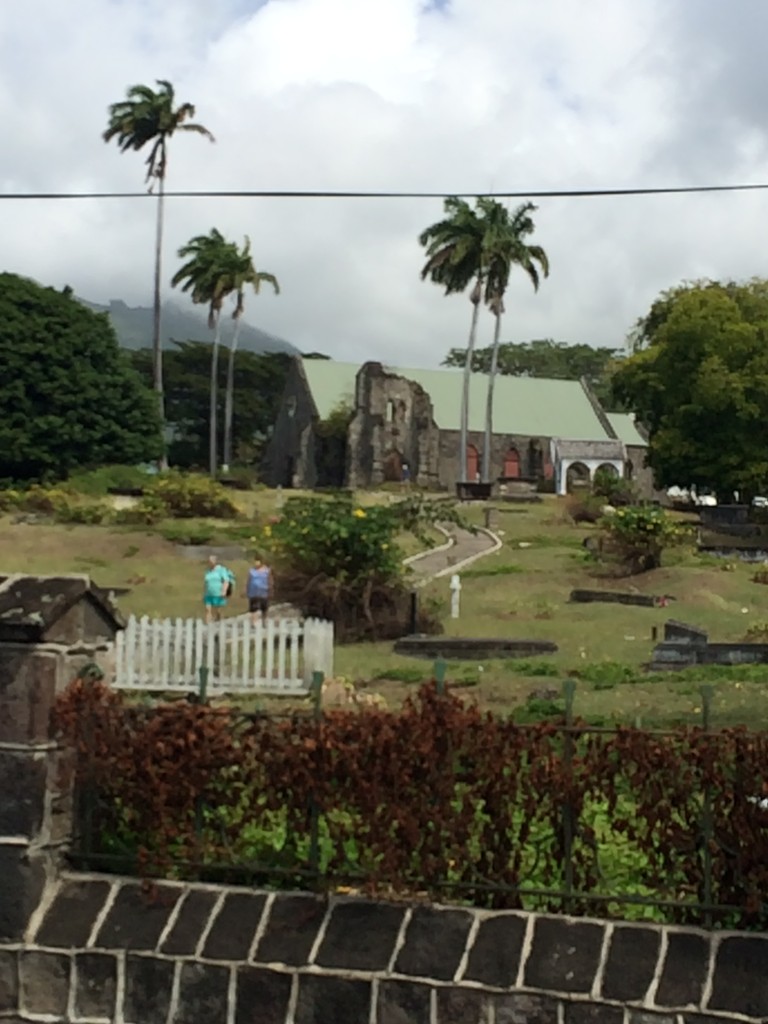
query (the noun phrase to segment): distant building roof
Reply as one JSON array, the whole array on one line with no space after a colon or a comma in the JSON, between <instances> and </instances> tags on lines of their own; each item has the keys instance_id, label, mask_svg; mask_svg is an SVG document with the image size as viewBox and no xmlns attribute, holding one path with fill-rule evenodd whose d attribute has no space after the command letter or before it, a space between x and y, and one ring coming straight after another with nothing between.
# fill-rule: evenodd
<instances>
[{"instance_id":1,"label":"distant building roof","mask_svg":"<svg viewBox=\"0 0 768 1024\"><path fill-rule=\"evenodd\" d=\"M498 375L494 395L494 433L526 436L557 437L588 441L606 439L606 432L580 382L576 381ZM303 359L302 365L319 417L324 420L339 404L354 405L355 380L361 365L327 360ZM420 369L385 367L387 371L416 382L429 394L433 406L435 422L440 429L458 430L460 426L461 398L463 371L459 369ZM472 374L470 386L469 430L483 432L488 376L483 374Z\"/></svg>"},{"instance_id":2,"label":"distant building roof","mask_svg":"<svg viewBox=\"0 0 768 1024\"><path fill-rule=\"evenodd\" d=\"M648 442L640 433L636 425L634 414L618 413L606 413L608 419L619 440L623 441L626 445L648 447Z\"/></svg>"},{"instance_id":3,"label":"distant building roof","mask_svg":"<svg viewBox=\"0 0 768 1024\"><path fill-rule=\"evenodd\" d=\"M624 443L619 440L609 439L587 441L572 439L556 439L554 443L556 459L599 459L607 461L623 461L625 457Z\"/></svg>"}]
</instances>

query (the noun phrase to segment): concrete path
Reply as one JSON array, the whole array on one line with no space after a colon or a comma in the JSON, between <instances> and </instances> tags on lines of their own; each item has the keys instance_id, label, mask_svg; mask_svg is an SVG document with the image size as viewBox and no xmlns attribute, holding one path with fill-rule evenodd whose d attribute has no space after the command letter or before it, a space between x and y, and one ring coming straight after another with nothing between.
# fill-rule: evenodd
<instances>
[{"instance_id":1,"label":"concrete path","mask_svg":"<svg viewBox=\"0 0 768 1024\"><path fill-rule=\"evenodd\" d=\"M495 535L481 530L474 534L454 526L448 526L446 530L446 543L450 537L453 541L450 547L431 549L417 556L408 563L414 574L421 583L440 575L448 574L453 568L466 560L478 558L498 550L501 543Z\"/></svg>"}]
</instances>

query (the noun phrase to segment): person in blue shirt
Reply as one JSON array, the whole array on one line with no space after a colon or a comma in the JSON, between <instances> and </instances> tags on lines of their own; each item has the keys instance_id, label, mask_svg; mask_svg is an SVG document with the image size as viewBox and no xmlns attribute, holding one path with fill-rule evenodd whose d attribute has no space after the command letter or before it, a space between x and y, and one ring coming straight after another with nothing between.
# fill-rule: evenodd
<instances>
[{"instance_id":1,"label":"person in blue shirt","mask_svg":"<svg viewBox=\"0 0 768 1024\"><path fill-rule=\"evenodd\" d=\"M260 616L262 620L266 619L272 590L272 576L271 569L263 563L260 557L256 556L249 571L247 583L247 595L249 608L254 624L259 621Z\"/></svg>"},{"instance_id":2,"label":"person in blue shirt","mask_svg":"<svg viewBox=\"0 0 768 1024\"><path fill-rule=\"evenodd\" d=\"M234 574L224 566L219 564L216 556L210 555L208 567L204 577L204 591L203 598L207 622L221 619L221 611L226 605L233 588L235 580Z\"/></svg>"}]
</instances>

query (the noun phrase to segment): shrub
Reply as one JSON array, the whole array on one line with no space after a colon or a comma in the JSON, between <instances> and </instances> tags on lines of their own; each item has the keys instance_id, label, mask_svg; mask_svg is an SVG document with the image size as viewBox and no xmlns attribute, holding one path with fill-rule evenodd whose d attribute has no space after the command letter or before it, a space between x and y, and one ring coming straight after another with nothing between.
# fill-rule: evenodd
<instances>
[{"instance_id":1,"label":"shrub","mask_svg":"<svg viewBox=\"0 0 768 1024\"><path fill-rule=\"evenodd\" d=\"M130 490L146 488L152 481L154 477L141 467L126 465L110 465L76 472L70 475L67 482L68 487L80 494L94 497L105 496L113 489Z\"/></svg>"},{"instance_id":2,"label":"shrub","mask_svg":"<svg viewBox=\"0 0 768 1024\"><path fill-rule=\"evenodd\" d=\"M592 493L596 496L602 498L604 503L617 507L635 504L637 500L637 490L634 484L625 478L618 476L606 469L600 468L595 472L592 484Z\"/></svg>"},{"instance_id":3,"label":"shrub","mask_svg":"<svg viewBox=\"0 0 768 1024\"><path fill-rule=\"evenodd\" d=\"M182 545L204 545L210 543L215 534L213 528L206 524L185 526L177 524L170 524L160 531L162 536L170 542Z\"/></svg>"},{"instance_id":4,"label":"shrub","mask_svg":"<svg viewBox=\"0 0 768 1024\"><path fill-rule=\"evenodd\" d=\"M598 523L604 515L603 510L606 504L605 499L588 492L577 494L570 494L566 500L566 515L575 523Z\"/></svg>"},{"instance_id":5,"label":"shrub","mask_svg":"<svg viewBox=\"0 0 768 1024\"><path fill-rule=\"evenodd\" d=\"M684 542L691 534L690 528L674 522L661 507L654 506L629 506L618 510L600 520L603 532L609 543L609 549L614 557L618 559L631 575L660 567L662 552L667 548Z\"/></svg>"},{"instance_id":6,"label":"shrub","mask_svg":"<svg viewBox=\"0 0 768 1024\"><path fill-rule=\"evenodd\" d=\"M100 525L112 518L112 511L109 506L102 503L95 503L79 504L67 503L56 510L54 514L55 520L60 523L69 524Z\"/></svg>"},{"instance_id":7,"label":"shrub","mask_svg":"<svg viewBox=\"0 0 768 1024\"><path fill-rule=\"evenodd\" d=\"M18 508L23 493L18 490L10 488L5 488L0 491L0 513Z\"/></svg>"},{"instance_id":8,"label":"shrub","mask_svg":"<svg viewBox=\"0 0 768 1024\"><path fill-rule=\"evenodd\" d=\"M123 509L116 513L114 519L116 523L127 525L153 525L166 518L184 519L199 518L235 519L240 513L225 487L205 476L172 472L154 477L148 477L144 496L138 504L131 508Z\"/></svg>"},{"instance_id":9,"label":"shrub","mask_svg":"<svg viewBox=\"0 0 768 1024\"><path fill-rule=\"evenodd\" d=\"M402 564L402 553L397 543L397 536L408 530L427 544L431 542L425 530L435 522L460 521L453 503L430 501L416 495L392 504L359 507L350 494L338 494L325 498L290 498L280 519L263 526L259 546L269 550L279 569L276 580L281 598L301 608L305 614L334 620L338 639L392 638L403 634L409 619L410 597ZM420 608L418 626L420 632L435 632L441 628L432 608L425 604Z\"/></svg>"},{"instance_id":10,"label":"shrub","mask_svg":"<svg viewBox=\"0 0 768 1024\"><path fill-rule=\"evenodd\" d=\"M21 493L16 506L21 510L27 512L34 512L49 515L54 515L58 512L63 512L70 505L70 495L64 487L55 487L49 488L34 484Z\"/></svg>"}]
</instances>

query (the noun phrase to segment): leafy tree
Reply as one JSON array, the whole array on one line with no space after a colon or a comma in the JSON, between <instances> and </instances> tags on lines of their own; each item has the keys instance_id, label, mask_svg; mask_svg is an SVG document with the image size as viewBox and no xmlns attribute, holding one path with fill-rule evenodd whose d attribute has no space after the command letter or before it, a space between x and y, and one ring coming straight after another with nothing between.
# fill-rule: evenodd
<instances>
[{"instance_id":1,"label":"leafy tree","mask_svg":"<svg viewBox=\"0 0 768 1024\"><path fill-rule=\"evenodd\" d=\"M546 278L549 273L549 260L542 246L529 244L526 240L535 230L531 214L537 209L531 202L520 204L511 215L505 206L490 198L480 198L477 204L483 215L488 266L488 280L486 288L486 300L495 320L488 381L482 467L483 482L490 482L490 459L493 428L493 394L498 365L498 356L502 316L504 312L504 298L512 269L519 266L526 274L537 292L541 273Z\"/></svg>"},{"instance_id":2,"label":"leafy tree","mask_svg":"<svg viewBox=\"0 0 768 1024\"><path fill-rule=\"evenodd\" d=\"M127 355L121 351L106 314L96 314L75 300L70 292L61 293L14 274L2 273L0 281L0 478L17 481L63 479L75 468L117 463L136 463L158 457L163 449L156 399L130 366Z\"/></svg>"},{"instance_id":3,"label":"leafy tree","mask_svg":"<svg viewBox=\"0 0 768 1024\"><path fill-rule=\"evenodd\" d=\"M145 85L135 85L128 88L126 98L109 106L109 125L102 135L105 142L116 140L121 152L142 150L146 146L150 146L145 180L150 183L150 193L156 181L158 187L155 250L153 338L154 368L154 387L158 397L161 422L164 418L163 399L163 378L161 332L161 273L164 214L164 194L168 157L168 142L175 132L193 132L214 141L213 135L203 125L189 121L195 116L195 106L187 102L175 107L174 87L168 80L157 80L157 91Z\"/></svg>"},{"instance_id":4,"label":"leafy tree","mask_svg":"<svg viewBox=\"0 0 768 1024\"><path fill-rule=\"evenodd\" d=\"M744 284L705 281L682 285L661 295L635 329L633 336L635 351L618 369L613 380L616 395L633 408L650 433L648 459L659 485L693 487L727 496L738 490L746 499L768 485L768 281L757 279Z\"/></svg>"},{"instance_id":5,"label":"leafy tree","mask_svg":"<svg viewBox=\"0 0 768 1024\"><path fill-rule=\"evenodd\" d=\"M218 419L217 415L218 399L218 368L221 331L221 312L225 300L236 288L243 264L242 257L235 244L227 241L216 228L212 228L208 235L197 235L178 250L179 258L187 260L172 278L172 286L182 285L182 291L189 292L194 303L208 305L208 326L214 333L211 357L210 382L209 450L209 471L212 476L216 475L218 467Z\"/></svg>"},{"instance_id":6,"label":"leafy tree","mask_svg":"<svg viewBox=\"0 0 768 1024\"><path fill-rule=\"evenodd\" d=\"M226 384L224 448L224 463L228 468L232 459L232 436L235 356L238 346L244 310L244 295L246 287L250 286L258 296L262 284L270 284L277 295L280 291L277 279L273 274L256 270L250 251L250 239L246 236L243 249L239 251L239 264L234 277L234 287L236 302L233 318L235 319L235 329L229 352Z\"/></svg>"},{"instance_id":7,"label":"leafy tree","mask_svg":"<svg viewBox=\"0 0 768 1024\"><path fill-rule=\"evenodd\" d=\"M210 374L211 352L210 345L197 341L174 342L165 354L165 384L167 420L172 432L168 452L171 465L183 468L193 468L205 465L208 458L208 433L205 427L210 413ZM252 465L258 461L262 446L276 419L291 357L284 353L270 353L258 354L238 349L234 358L234 377L232 441L234 464ZM129 352L134 367L149 385L152 380L152 350L147 348ZM225 366L219 365L217 396L224 395ZM219 398L217 417L223 412Z\"/></svg>"},{"instance_id":8,"label":"leafy tree","mask_svg":"<svg viewBox=\"0 0 768 1024\"><path fill-rule=\"evenodd\" d=\"M419 237L419 243L425 250L427 258L421 272L421 280L427 279L443 287L446 295L462 293L472 284L470 295L472 312L462 393L460 433L461 479L466 476L466 458L468 438L469 392L471 370L480 308L487 271L484 255L484 226L479 212L472 209L466 201L457 197L449 197L444 200L444 218L425 229Z\"/></svg>"},{"instance_id":9,"label":"leafy tree","mask_svg":"<svg viewBox=\"0 0 768 1024\"><path fill-rule=\"evenodd\" d=\"M623 349L595 348L586 344L569 345L549 339L544 339L523 343L501 343L498 349L497 372L503 375L570 380L586 378L602 404L609 408L618 410L620 405L612 394L611 378L624 354ZM489 373L491 364L492 346L475 350L473 355L472 372ZM466 350L462 348L451 348L443 361L443 366L462 367L466 366Z\"/></svg>"}]
</instances>

